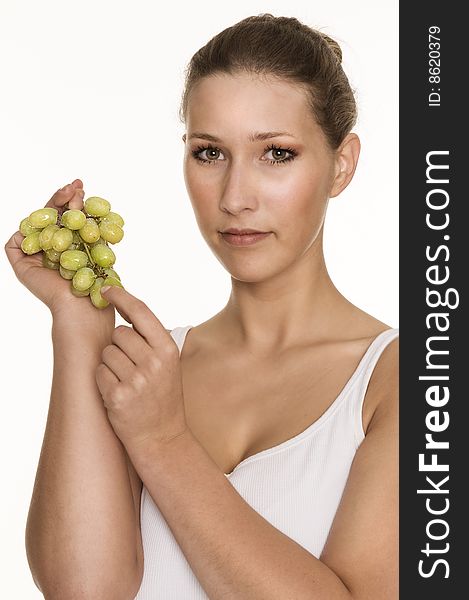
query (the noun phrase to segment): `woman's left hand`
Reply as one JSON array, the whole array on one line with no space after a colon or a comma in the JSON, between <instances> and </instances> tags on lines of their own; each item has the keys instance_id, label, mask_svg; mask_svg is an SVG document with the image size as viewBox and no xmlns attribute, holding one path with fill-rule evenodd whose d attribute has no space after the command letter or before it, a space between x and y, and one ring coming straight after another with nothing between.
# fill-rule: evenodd
<instances>
[{"instance_id":1,"label":"woman's left hand","mask_svg":"<svg viewBox=\"0 0 469 600\"><path fill-rule=\"evenodd\" d=\"M121 440L130 456L139 452L145 452L145 446L166 442L188 430L185 415L179 349L172 337L144 302L117 286L110 286L102 295L109 302L114 305L123 318L134 327L121 325L115 328L111 338L113 343L105 347L102 353L102 363L96 368L96 381L103 398L110 422L116 434Z\"/></svg>"}]
</instances>

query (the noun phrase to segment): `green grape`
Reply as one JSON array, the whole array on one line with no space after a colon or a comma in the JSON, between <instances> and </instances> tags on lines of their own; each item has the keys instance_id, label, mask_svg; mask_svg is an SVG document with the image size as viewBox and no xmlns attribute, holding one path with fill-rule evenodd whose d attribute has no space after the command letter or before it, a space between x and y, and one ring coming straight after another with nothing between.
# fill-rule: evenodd
<instances>
[{"instance_id":1,"label":"green grape","mask_svg":"<svg viewBox=\"0 0 469 600\"><path fill-rule=\"evenodd\" d=\"M109 304L109 302L103 298L100 292L101 287L103 286L104 278L98 277L93 285L90 289L90 297L91 301L96 308L106 308Z\"/></svg>"},{"instance_id":2,"label":"green grape","mask_svg":"<svg viewBox=\"0 0 469 600\"><path fill-rule=\"evenodd\" d=\"M116 223L108 222L103 220L99 225L99 229L101 237L106 241L115 244L121 241L124 235L124 232L121 226L117 225Z\"/></svg>"},{"instance_id":3,"label":"green grape","mask_svg":"<svg viewBox=\"0 0 469 600\"><path fill-rule=\"evenodd\" d=\"M103 217L107 215L110 211L111 206L109 202L101 197L94 196L87 198L84 203L84 208L87 214L94 217Z\"/></svg>"},{"instance_id":4,"label":"green grape","mask_svg":"<svg viewBox=\"0 0 469 600\"><path fill-rule=\"evenodd\" d=\"M88 267L84 267L77 270L73 278L72 283L74 288L80 291L84 291L90 288L93 284L96 278L94 271Z\"/></svg>"},{"instance_id":5,"label":"green grape","mask_svg":"<svg viewBox=\"0 0 469 600\"><path fill-rule=\"evenodd\" d=\"M28 219L29 224L33 227L42 229L49 225L57 223L58 213L57 209L53 208L43 208L32 212L29 216Z\"/></svg>"},{"instance_id":6,"label":"green grape","mask_svg":"<svg viewBox=\"0 0 469 600\"><path fill-rule=\"evenodd\" d=\"M31 233L38 232L42 231L41 230L40 228L36 228L31 225L28 220L28 217L25 217L21 222L19 226L19 230L24 237L25 235L25 237Z\"/></svg>"},{"instance_id":7,"label":"green grape","mask_svg":"<svg viewBox=\"0 0 469 600\"><path fill-rule=\"evenodd\" d=\"M31 255L41 251L42 249L40 245L39 237L40 233L36 231L36 232L31 233L25 237L22 241L21 246L22 251L27 254Z\"/></svg>"},{"instance_id":8,"label":"green grape","mask_svg":"<svg viewBox=\"0 0 469 600\"><path fill-rule=\"evenodd\" d=\"M105 281L103 285L115 286L124 287L119 279L115 277L109 276L105 279Z\"/></svg>"},{"instance_id":9,"label":"green grape","mask_svg":"<svg viewBox=\"0 0 469 600\"><path fill-rule=\"evenodd\" d=\"M114 269L110 268L105 268L104 271L106 277L114 277L120 280L121 279L117 272Z\"/></svg>"},{"instance_id":10,"label":"green grape","mask_svg":"<svg viewBox=\"0 0 469 600\"><path fill-rule=\"evenodd\" d=\"M44 252L42 255L42 262L43 266L47 268L52 269L58 270L59 268L59 264L48 259L46 254Z\"/></svg>"},{"instance_id":11,"label":"green grape","mask_svg":"<svg viewBox=\"0 0 469 600\"><path fill-rule=\"evenodd\" d=\"M42 263L43 267L47 268L51 270L59 270L59 265L56 263L54 263L48 259L47 258L45 254L43 252L42 257Z\"/></svg>"},{"instance_id":12,"label":"green grape","mask_svg":"<svg viewBox=\"0 0 469 600\"><path fill-rule=\"evenodd\" d=\"M95 263L102 267L109 267L113 265L116 259L115 255L112 249L105 245L97 245L91 248L91 256Z\"/></svg>"},{"instance_id":13,"label":"green grape","mask_svg":"<svg viewBox=\"0 0 469 600\"><path fill-rule=\"evenodd\" d=\"M61 224L71 230L79 230L85 225L86 221L86 216L81 210L75 209L71 209L66 211L62 215L61 220Z\"/></svg>"},{"instance_id":14,"label":"green grape","mask_svg":"<svg viewBox=\"0 0 469 600\"><path fill-rule=\"evenodd\" d=\"M66 249L71 250L77 249L80 250L84 250L83 244L83 240L80 235L78 231L74 230L72 233L73 237L72 244Z\"/></svg>"},{"instance_id":15,"label":"green grape","mask_svg":"<svg viewBox=\"0 0 469 600\"><path fill-rule=\"evenodd\" d=\"M83 245L81 244L71 243L69 247L66 249L71 250L83 250Z\"/></svg>"},{"instance_id":16,"label":"green grape","mask_svg":"<svg viewBox=\"0 0 469 600\"><path fill-rule=\"evenodd\" d=\"M59 230L59 226L55 225L49 225L40 232L39 236L39 240L42 250L48 250L52 248L52 243L55 232Z\"/></svg>"},{"instance_id":17,"label":"green grape","mask_svg":"<svg viewBox=\"0 0 469 600\"><path fill-rule=\"evenodd\" d=\"M103 216L102 222L107 222L114 223L120 226L121 227L123 227L125 223L123 219L120 214L110 211L104 218Z\"/></svg>"},{"instance_id":18,"label":"green grape","mask_svg":"<svg viewBox=\"0 0 469 600\"><path fill-rule=\"evenodd\" d=\"M67 250L72 243L73 239L73 234L71 230L65 227L63 227L56 231L53 237L52 244L53 249L60 252Z\"/></svg>"},{"instance_id":19,"label":"green grape","mask_svg":"<svg viewBox=\"0 0 469 600\"><path fill-rule=\"evenodd\" d=\"M102 245L107 246L107 242L100 237L97 241L91 244L91 248L96 247L94 246Z\"/></svg>"},{"instance_id":20,"label":"green grape","mask_svg":"<svg viewBox=\"0 0 469 600\"><path fill-rule=\"evenodd\" d=\"M80 291L74 288L72 284L71 288L72 294L77 297L80 297L89 296L90 292L90 290L88 289L84 291Z\"/></svg>"},{"instance_id":21,"label":"green grape","mask_svg":"<svg viewBox=\"0 0 469 600\"><path fill-rule=\"evenodd\" d=\"M68 280L72 280L76 272L77 271L73 270L66 269L60 265L59 270L60 274L63 278Z\"/></svg>"},{"instance_id":22,"label":"green grape","mask_svg":"<svg viewBox=\"0 0 469 600\"><path fill-rule=\"evenodd\" d=\"M70 280L72 280L76 272L77 271L73 270L66 269L60 265L59 266L59 272L61 276L65 279Z\"/></svg>"},{"instance_id":23,"label":"green grape","mask_svg":"<svg viewBox=\"0 0 469 600\"><path fill-rule=\"evenodd\" d=\"M79 230L79 234L83 241L87 243L94 243L99 239L100 235L98 224L96 222L93 218L87 218L85 223L83 227Z\"/></svg>"},{"instance_id":24,"label":"green grape","mask_svg":"<svg viewBox=\"0 0 469 600\"><path fill-rule=\"evenodd\" d=\"M76 250L65 250L60 257L60 265L66 269L76 271L81 268L86 266L88 261L88 257L86 253L82 251Z\"/></svg>"},{"instance_id":25,"label":"green grape","mask_svg":"<svg viewBox=\"0 0 469 600\"><path fill-rule=\"evenodd\" d=\"M50 249L45 251L45 254L49 260L55 263L59 263L61 253L52 248Z\"/></svg>"}]
</instances>

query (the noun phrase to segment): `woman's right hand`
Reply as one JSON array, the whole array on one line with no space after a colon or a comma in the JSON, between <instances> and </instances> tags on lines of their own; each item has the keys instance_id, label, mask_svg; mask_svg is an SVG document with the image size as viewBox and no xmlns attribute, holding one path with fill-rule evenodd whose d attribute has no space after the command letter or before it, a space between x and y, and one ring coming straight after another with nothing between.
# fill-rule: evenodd
<instances>
[{"instance_id":1,"label":"woman's right hand","mask_svg":"<svg viewBox=\"0 0 469 600\"><path fill-rule=\"evenodd\" d=\"M113 328L115 319L114 307L110 305L104 309L99 309L92 305L89 296L81 297L74 296L70 289L71 284L69 280L62 278L58 271L47 268L42 265L42 252L30 255L25 254L20 247L24 237L18 229L5 244L5 252L18 280L45 304L49 307L53 317L69 319L73 322L78 322L83 325L87 323L94 325L98 324L108 329ZM59 215L68 209L82 209L84 195L83 184L80 179L76 179L70 184L54 193L45 206L58 209Z\"/></svg>"}]
</instances>

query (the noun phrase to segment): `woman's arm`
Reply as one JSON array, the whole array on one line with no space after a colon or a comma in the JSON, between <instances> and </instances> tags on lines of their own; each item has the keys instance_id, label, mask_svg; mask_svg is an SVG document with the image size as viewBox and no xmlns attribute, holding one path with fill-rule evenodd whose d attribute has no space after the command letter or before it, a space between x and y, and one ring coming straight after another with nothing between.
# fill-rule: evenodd
<instances>
[{"instance_id":1,"label":"woman's arm","mask_svg":"<svg viewBox=\"0 0 469 600\"><path fill-rule=\"evenodd\" d=\"M70 328L70 314L67 323L55 318L52 329L54 357L53 379L48 417L26 528L26 550L31 571L36 584L48 600L72 598L100 600L128 600L134 597L140 584L138 573L137 554L138 527L127 466L125 450L110 425L95 379L96 366L100 363L102 350L110 341L112 330L99 332L91 339L89 329L80 334L77 327Z\"/></svg>"},{"instance_id":2,"label":"woman's arm","mask_svg":"<svg viewBox=\"0 0 469 600\"><path fill-rule=\"evenodd\" d=\"M379 403L365 439L358 449L350 471L349 478L325 548L319 559L273 526L246 503L190 431L166 444L152 444L131 458L137 471L164 517L196 576L211 600L284 600L288 598L312 600L396 600L398 596L398 518L397 444L398 440L398 346L394 341L383 352L376 367L367 393L376 397Z\"/></svg>"},{"instance_id":3,"label":"woman's arm","mask_svg":"<svg viewBox=\"0 0 469 600\"><path fill-rule=\"evenodd\" d=\"M339 575L350 590L353 600L396 600L399 596L398 550L399 462L398 450L399 430L399 337L386 347L377 363L370 381L367 394L377 400L377 407L366 432L366 436L356 453L342 499L320 559Z\"/></svg>"}]
</instances>

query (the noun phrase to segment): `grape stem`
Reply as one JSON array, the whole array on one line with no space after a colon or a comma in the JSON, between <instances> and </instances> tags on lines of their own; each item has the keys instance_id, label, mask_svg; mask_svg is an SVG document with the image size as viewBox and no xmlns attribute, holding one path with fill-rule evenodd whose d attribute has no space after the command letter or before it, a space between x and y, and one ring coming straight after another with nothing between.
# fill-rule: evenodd
<instances>
[{"instance_id":1,"label":"grape stem","mask_svg":"<svg viewBox=\"0 0 469 600\"><path fill-rule=\"evenodd\" d=\"M97 275L102 277L106 275L105 274L104 269L100 266L93 260L89 250L89 247L87 243L83 241L83 245L90 261L92 265L93 270Z\"/></svg>"},{"instance_id":2,"label":"grape stem","mask_svg":"<svg viewBox=\"0 0 469 600\"><path fill-rule=\"evenodd\" d=\"M89 250L88 246L86 242L83 242L85 250L87 254L89 259L93 266L96 266L96 264L92 258L90 253Z\"/></svg>"}]
</instances>

